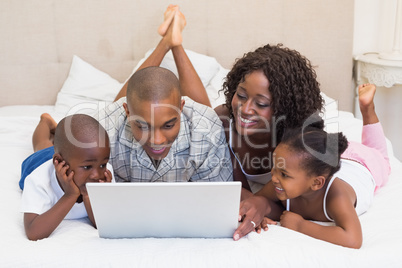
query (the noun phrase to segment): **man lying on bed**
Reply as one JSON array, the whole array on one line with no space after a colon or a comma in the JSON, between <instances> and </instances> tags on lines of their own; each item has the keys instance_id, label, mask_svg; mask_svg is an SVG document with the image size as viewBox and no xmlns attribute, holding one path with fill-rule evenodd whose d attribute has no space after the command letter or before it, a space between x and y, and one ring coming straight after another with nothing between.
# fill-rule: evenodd
<instances>
[{"instance_id":1,"label":"man lying on bed","mask_svg":"<svg viewBox=\"0 0 402 268\"><path fill-rule=\"evenodd\" d=\"M232 167L222 124L215 112L209 107L195 102L190 99L181 99L180 85L176 76L169 70L159 67L147 67L136 72L128 81L127 96L120 99L102 110L95 116L108 132L111 144L111 153L110 162L114 169L114 173L117 182L175 182L198 181L227 181L232 180Z\"/></svg>"},{"instance_id":2,"label":"man lying on bed","mask_svg":"<svg viewBox=\"0 0 402 268\"><path fill-rule=\"evenodd\" d=\"M56 128L54 139L54 152L51 141L51 133L56 124L49 115L44 115L34 134L34 149L39 151L33 155L40 160L31 160L33 156L24 161L22 174L29 173L24 170L28 163L45 162L35 169L27 176L23 193L23 206L25 229L29 239L34 240L48 237L65 217L70 219L86 216L85 208L92 223L95 224L84 183L91 181L111 181L110 171L106 171L106 164L109 160L113 167L116 181L133 182L166 181L170 182L185 181L232 181L232 167L221 121L212 109L189 99L187 103L181 98L179 81L171 71L160 67L148 67L138 71L128 80L127 95L96 114L100 122L106 129L108 133L104 133L104 128L90 116L76 115L63 119ZM38 132L48 140L39 147L37 140ZM93 148L80 147L94 142L98 145ZM48 195L47 185L54 189L52 195ZM79 204L81 200L77 200L81 193L85 206ZM23 177L19 185L24 186ZM42 200L37 207L38 199ZM81 205L80 213L76 212ZM53 156L53 160L45 161ZM72 139L67 135L72 133Z\"/></svg>"},{"instance_id":3,"label":"man lying on bed","mask_svg":"<svg viewBox=\"0 0 402 268\"><path fill-rule=\"evenodd\" d=\"M232 166L222 124L215 112L211 109L208 97L202 83L185 52L181 44L182 40L181 33L186 23L185 17L180 11L178 6L169 5L165 13L165 18L158 31L162 38L156 48L124 86L116 97L115 102L105 109L98 112L95 116L108 132L111 143L111 161L117 181L129 182L146 182L163 181L167 182L196 181L227 181L232 180ZM180 78L179 80L171 71L158 67L166 54L170 49L173 53ZM197 97L203 105L182 97L193 91L198 92Z\"/></svg>"},{"instance_id":4,"label":"man lying on bed","mask_svg":"<svg viewBox=\"0 0 402 268\"><path fill-rule=\"evenodd\" d=\"M139 69L127 82L116 99L126 95L102 110L96 112L94 116L107 130L110 140L111 151L110 162L114 168L115 181L132 182L166 181L170 182L193 181L227 181L232 180L232 166L222 124L215 112L209 107L195 102L189 99L185 101L180 97L193 87L202 87L201 94L198 98L209 104L209 101L201 81L189 83L186 77L190 71L192 77L196 77L194 68L188 68L192 66L181 44L181 31L185 24L185 20L177 6L170 6L165 14L165 21L161 26L159 31L163 37L155 50ZM170 71L164 68L147 66L158 65L170 48L185 63L177 63L180 80ZM54 157L56 162L56 169L69 174L71 180L75 170ZM68 211L60 216L58 222L47 229L52 230L41 236L31 236L26 227L29 239L36 239L47 237L57 226ZM51 147L47 153L48 159L52 157L53 152ZM57 124L48 116L44 116L48 118L51 126ZM46 133L49 138L51 131L50 126ZM85 192L85 182L83 181L82 192ZM24 173L31 173L32 169ZM179 68L186 65L187 68ZM29 228L30 219L27 224ZM20 185L23 186L23 180Z\"/></svg>"}]
</instances>

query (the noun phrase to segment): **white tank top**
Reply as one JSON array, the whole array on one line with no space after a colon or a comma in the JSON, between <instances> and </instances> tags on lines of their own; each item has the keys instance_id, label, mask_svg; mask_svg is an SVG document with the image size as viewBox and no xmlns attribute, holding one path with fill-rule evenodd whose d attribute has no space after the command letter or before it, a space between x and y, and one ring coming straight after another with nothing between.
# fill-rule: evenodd
<instances>
[{"instance_id":1,"label":"white tank top","mask_svg":"<svg viewBox=\"0 0 402 268\"><path fill-rule=\"evenodd\" d=\"M334 221L329 216L326 210L326 200L328 192L335 178L339 178L347 183L352 187L355 192L356 196L356 204L355 209L358 216L359 216L366 212L371 205L373 200L374 192L376 184L372 175L367 168L360 164L354 161L346 159L341 159L341 169L333 175L328 184L324 195L323 206L323 210L326 217L329 221ZM286 210L290 211L290 199L286 199Z\"/></svg>"}]
</instances>

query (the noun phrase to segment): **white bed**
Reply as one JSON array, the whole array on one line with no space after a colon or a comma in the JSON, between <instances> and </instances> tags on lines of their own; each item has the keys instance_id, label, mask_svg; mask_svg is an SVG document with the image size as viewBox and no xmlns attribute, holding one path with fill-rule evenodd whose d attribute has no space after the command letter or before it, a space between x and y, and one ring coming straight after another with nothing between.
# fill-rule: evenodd
<instances>
[{"instance_id":1,"label":"white bed","mask_svg":"<svg viewBox=\"0 0 402 268\"><path fill-rule=\"evenodd\" d=\"M252 233L236 242L231 239L131 239L108 240L99 238L97 230L92 227L87 219L63 221L50 237L36 242L30 241L25 236L22 219L22 215L19 211L21 192L18 185L21 162L32 152L31 143L31 136L41 113L48 112L58 120L67 113L85 111L97 102L98 97L110 102L114 94L107 94L107 85L114 91L122 84L77 57L73 61L69 76L59 94L56 105L19 105L0 107L0 167L3 177L0 181L2 211L0 249L0 267L40 266L45 267L81 267L85 266L98 267L264 267L310 266L321 267L327 266L352 267L393 267L400 266L402 262L401 250L402 232L402 200L400 196L402 189L402 163L392 156L392 148L390 148L392 171L388 184L376 194L373 205L368 212L360 217L363 229L364 241L361 249L354 250L330 244L278 226L271 226L269 230L260 234ZM354 118L351 113L338 111L336 102L325 96L327 103L326 118L328 129L332 131L340 130L345 132L350 140L359 140L362 122ZM198 54L193 59L203 78L206 72L201 69L215 63L219 66L214 73L207 74L212 77L207 85L210 96L218 89L227 70L209 58ZM224 99L211 98L214 106ZM80 74L85 74L85 83L80 80ZM163 63L169 65L169 58Z\"/></svg>"},{"instance_id":2,"label":"white bed","mask_svg":"<svg viewBox=\"0 0 402 268\"><path fill-rule=\"evenodd\" d=\"M134 239L112 240L100 239L88 220L63 221L50 237L36 242L29 241L25 235L20 208L21 191L18 186L21 162L32 152L31 136L41 113L48 112L58 120L69 112L90 112L94 105L105 105L103 101L110 102L121 85L150 48L156 45L159 39L156 30L162 19L162 15L170 0L153 0L151 6L148 1L128 0L103 1L95 0L2 0L0 4L0 122L0 202L1 206L0 235L0 267L242 267L402 267L402 227L402 163L392 156L391 143L390 148L392 171L388 185L379 190L369 211L361 217L364 239L362 249L354 250L337 246L276 226L260 234L252 233L236 242L230 239ZM311 60L316 68L322 91L337 100L333 103L329 97L326 116L329 130L343 130L351 140L360 140L361 122L350 113L337 110L352 111L353 97L352 62L353 26L353 0L295 0L281 1L275 0L255 1L211 0L199 1L177 0L188 21L184 34L184 47L203 54L193 54L192 60L204 83L214 106L223 101L216 91L222 82L222 77L235 60L246 52L268 43L281 43L300 52ZM87 61L74 60L71 65L74 54ZM171 59L167 59L165 66L171 68Z\"/></svg>"}]
</instances>

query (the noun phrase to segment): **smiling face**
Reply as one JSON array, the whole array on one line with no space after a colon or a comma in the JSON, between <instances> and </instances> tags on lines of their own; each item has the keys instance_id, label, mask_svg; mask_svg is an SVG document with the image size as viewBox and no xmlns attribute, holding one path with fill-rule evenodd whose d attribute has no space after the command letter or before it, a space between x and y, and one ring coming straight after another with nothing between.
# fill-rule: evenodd
<instances>
[{"instance_id":1,"label":"smiling face","mask_svg":"<svg viewBox=\"0 0 402 268\"><path fill-rule=\"evenodd\" d=\"M316 177L308 175L305 170L303 170L301 165L302 157L301 155L290 150L288 146L281 143L276 148L274 152L274 166L271 171L272 175L272 182L275 188L276 194L279 200L293 199L305 194L313 190L316 183Z\"/></svg>"},{"instance_id":2,"label":"smiling face","mask_svg":"<svg viewBox=\"0 0 402 268\"><path fill-rule=\"evenodd\" d=\"M130 104L125 103L124 106L134 138L140 143L149 157L155 160L160 160L166 157L173 143L177 137L180 130L180 122L181 114L184 104L184 100L180 100L179 90L173 90L169 97L158 101L140 100L137 98L132 98Z\"/></svg>"},{"instance_id":3,"label":"smiling face","mask_svg":"<svg viewBox=\"0 0 402 268\"><path fill-rule=\"evenodd\" d=\"M232 100L233 115L237 132L242 135L251 135L257 133L265 133L270 132L271 119L273 114L272 103L272 96L269 90L269 82L268 80L262 71L255 71L244 76L244 81L242 81L238 84L236 92Z\"/></svg>"}]
</instances>

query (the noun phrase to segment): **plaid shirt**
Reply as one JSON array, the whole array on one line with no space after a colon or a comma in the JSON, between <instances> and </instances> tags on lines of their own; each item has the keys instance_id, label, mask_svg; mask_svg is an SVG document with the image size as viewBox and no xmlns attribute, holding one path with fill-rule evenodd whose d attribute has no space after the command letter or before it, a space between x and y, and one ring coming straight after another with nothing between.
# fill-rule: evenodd
<instances>
[{"instance_id":1,"label":"plaid shirt","mask_svg":"<svg viewBox=\"0 0 402 268\"><path fill-rule=\"evenodd\" d=\"M134 138L122 104L127 101L124 97L99 111L94 117L101 123L108 133L110 139L111 151L110 162L113 166L116 182L174 182L197 181L231 181L233 172L232 165L223 127L220 119L212 109L187 98L181 116L179 133L172 145L167 156L161 160L157 169L142 147Z\"/></svg>"}]
</instances>

